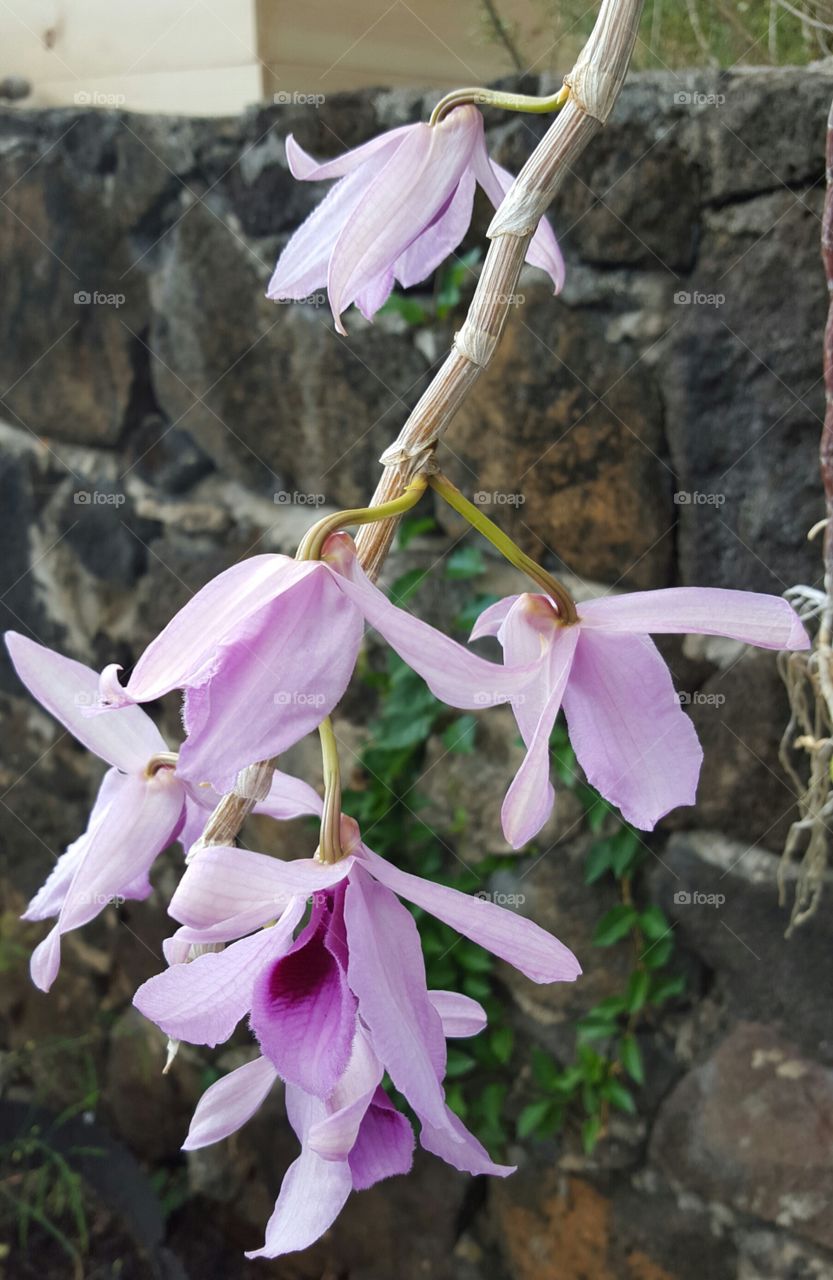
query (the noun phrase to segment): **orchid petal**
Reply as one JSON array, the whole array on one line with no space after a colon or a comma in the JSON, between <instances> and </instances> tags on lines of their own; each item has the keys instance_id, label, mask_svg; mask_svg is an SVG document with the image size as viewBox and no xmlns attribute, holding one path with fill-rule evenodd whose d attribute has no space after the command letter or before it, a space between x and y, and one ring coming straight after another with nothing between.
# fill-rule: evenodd
<instances>
[{"instance_id":1,"label":"orchid petal","mask_svg":"<svg viewBox=\"0 0 833 1280\"><path fill-rule=\"evenodd\" d=\"M563 700L570 740L589 782L635 826L649 831L670 809L694 803L702 752L692 723L681 708L668 668L653 644L646 636L583 631L576 651L571 678Z\"/></svg>"},{"instance_id":2,"label":"orchid petal","mask_svg":"<svg viewBox=\"0 0 833 1280\"><path fill-rule=\"evenodd\" d=\"M167 751L167 745L151 719L141 708L126 708L120 716L88 715L88 710L97 704L99 675L84 664L65 657L11 630L4 637L16 673L32 695L89 750L123 772L134 773L143 769L153 755Z\"/></svg>"},{"instance_id":3,"label":"orchid petal","mask_svg":"<svg viewBox=\"0 0 833 1280\"><path fill-rule=\"evenodd\" d=\"M202 836L209 818L220 798L212 789L206 787L205 792L206 797L211 797L208 803L204 802L202 796L196 800L195 795L200 789L185 782L185 792L184 821L177 838L186 854Z\"/></svg>"},{"instance_id":4,"label":"orchid petal","mask_svg":"<svg viewBox=\"0 0 833 1280\"><path fill-rule=\"evenodd\" d=\"M386 888L355 866L346 892L345 915L349 944L348 982L359 1000L361 1015L375 1053L386 1068L396 1087L404 1094L417 1113L439 1124L444 1111L444 1096L440 1081L445 1072L446 1050L441 1021L429 999L425 983L425 969L419 937L413 917Z\"/></svg>"},{"instance_id":5,"label":"orchid petal","mask_svg":"<svg viewBox=\"0 0 833 1280\"><path fill-rule=\"evenodd\" d=\"M464 107L451 113L445 121L433 127L423 123L412 126L367 188L364 198L344 223L331 255L328 274L328 292L337 330L344 332L340 315L367 285L396 261L449 200L469 163L480 121L477 109Z\"/></svg>"},{"instance_id":6,"label":"orchid petal","mask_svg":"<svg viewBox=\"0 0 833 1280\"><path fill-rule=\"evenodd\" d=\"M471 642L487 636L497 636L506 617L512 608L520 598L517 594L500 600L489 606L481 612L477 619L469 637Z\"/></svg>"},{"instance_id":7,"label":"orchid petal","mask_svg":"<svg viewBox=\"0 0 833 1280\"><path fill-rule=\"evenodd\" d=\"M481 1005L473 999L460 993L436 990L429 992L429 1000L441 1018L444 1037L449 1038L467 1038L478 1034L487 1026L487 1015Z\"/></svg>"},{"instance_id":8,"label":"orchid petal","mask_svg":"<svg viewBox=\"0 0 833 1280\"><path fill-rule=\"evenodd\" d=\"M84 856L90 837L89 830L72 842L58 858L46 881L31 900L21 919L34 922L57 916L80 863Z\"/></svg>"},{"instance_id":9,"label":"orchid petal","mask_svg":"<svg viewBox=\"0 0 833 1280\"><path fill-rule=\"evenodd\" d=\"M171 900L169 911L172 918L194 930L204 930L235 918L251 918L250 930L281 914L289 902L298 896L305 898L331 887L348 875L354 860L348 857L333 865L323 865L310 858L286 861L242 848L222 846L209 846L199 850L190 863Z\"/></svg>"},{"instance_id":10,"label":"orchid petal","mask_svg":"<svg viewBox=\"0 0 833 1280\"><path fill-rule=\"evenodd\" d=\"M349 1166L346 1161L326 1161L310 1150L304 1150L287 1170L275 1208L266 1228L264 1245L260 1249L246 1252L246 1258L274 1258L288 1253L306 1249L322 1236L337 1218L353 1189L353 1184Z\"/></svg>"},{"instance_id":11,"label":"orchid petal","mask_svg":"<svg viewBox=\"0 0 833 1280\"><path fill-rule=\"evenodd\" d=\"M89 817L86 831L70 845L57 860L55 866L44 884L33 898L21 918L28 921L36 921L59 915L76 871L83 860L94 830L107 811L112 801L118 797L121 791L123 775L113 768L105 772Z\"/></svg>"},{"instance_id":12,"label":"orchid petal","mask_svg":"<svg viewBox=\"0 0 833 1280\"><path fill-rule=\"evenodd\" d=\"M266 297L272 300L305 298L313 291L326 285L329 260L344 224L362 200L374 176L383 169L391 153L386 149L371 159L367 165L350 173L335 185L290 238L280 255L267 289Z\"/></svg>"},{"instance_id":13,"label":"orchid petal","mask_svg":"<svg viewBox=\"0 0 833 1280\"><path fill-rule=\"evenodd\" d=\"M184 719L188 736L179 753L178 772L196 783L207 778L222 794L231 789L241 768L279 754L318 726L342 697L352 675L361 642L363 628L361 616L334 581L334 575L327 570L309 576L247 620L247 625L218 646L210 668L185 690Z\"/></svg>"},{"instance_id":14,"label":"orchid petal","mask_svg":"<svg viewBox=\"0 0 833 1280\"><path fill-rule=\"evenodd\" d=\"M382 1079L383 1069L364 1032L360 1030L354 1037L350 1062L327 1102L329 1114L310 1128L307 1138L307 1145L325 1160L346 1160L355 1144L369 1106Z\"/></svg>"},{"instance_id":15,"label":"orchid petal","mask_svg":"<svg viewBox=\"0 0 833 1280\"><path fill-rule=\"evenodd\" d=\"M114 772L106 791L108 799L83 838L81 857L75 857L73 877L65 890L55 928L33 954L31 968L32 979L41 990L48 991L57 974L60 960L60 939L62 935L89 922L115 897L144 897L150 890L146 874L158 854L174 839L183 806L183 792L170 771L161 771L152 779Z\"/></svg>"},{"instance_id":16,"label":"orchid petal","mask_svg":"<svg viewBox=\"0 0 833 1280\"><path fill-rule=\"evenodd\" d=\"M252 1117L262 1104L277 1078L277 1072L269 1059L259 1056L214 1082L202 1095L194 1112L187 1136L182 1146L183 1150L194 1150L210 1145L227 1137L238 1130Z\"/></svg>"},{"instance_id":17,"label":"orchid petal","mask_svg":"<svg viewBox=\"0 0 833 1280\"><path fill-rule=\"evenodd\" d=\"M34 949L30 961L30 974L33 984L41 991L48 992L56 979L60 967L61 951L61 933L60 926L56 924L38 946Z\"/></svg>"},{"instance_id":18,"label":"orchid petal","mask_svg":"<svg viewBox=\"0 0 833 1280\"><path fill-rule=\"evenodd\" d=\"M527 249L526 260L529 264L545 271L552 279L555 293L559 293L563 286L565 277L565 266L562 253L546 216L542 216ZM506 194L515 181L514 176L490 158L486 149L485 140L481 138L479 145L475 147L472 159L472 166L478 182L495 208L499 208Z\"/></svg>"},{"instance_id":19,"label":"orchid petal","mask_svg":"<svg viewBox=\"0 0 833 1280\"><path fill-rule=\"evenodd\" d=\"M322 811L322 801L314 788L299 778L274 769L269 792L265 799L257 803L254 808L255 814L263 814L279 821L287 821L300 816L313 815L320 815Z\"/></svg>"},{"instance_id":20,"label":"orchid petal","mask_svg":"<svg viewBox=\"0 0 833 1280\"><path fill-rule=\"evenodd\" d=\"M587 630L641 634L682 633L724 636L767 649L803 650L810 646L809 638L796 612L786 600L769 594L717 588L680 587L598 598L578 606L582 627Z\"/></svg>"},{"instance_id":21,"label":"orchid petal","mask_svg":"<svg viewBox=\"0 0 833 1280\"><path fill-rule=\"evenodd\" d=\"M580 635L578 626L554 630L545 666L546 677L546 700L541 707L533 728L531 715L539 706L542 683L530 690L535 700L528 708L523 702L516 703L513 708L527 746L527 753L508 790L501 809L501 819L505 838L516 849L522 848L541 830L550 815L554 801L554 793L550 780L550 737L566 690ZM507 653L507 659L512 651L511 643Z\"/></svg>"},{"instance_id":22,"label":"orchid petal","mask_svg":"<svg viewBox=\"0 0 833 1280\"><path fill-rule=\"evenodd\" d=\"M505 1177L514 1172L516 1167L494 1164L482 1144L472 1135L459 1118L446 1107L442 1122L437 1125L430 1125L423 1122L420 1133L420 1143L423 1148L442 1159L456 1169L475 1175L488 1175Z\"/></svg>"},{"instance_id":23,"label":"orchid petal","mask_svg":"<svg viewBox=\"0 0 833 1280\"><path fill-rule=\"evenodd\" d=\"M572 981L581 973L580 966L571 952L560 942L531 921L482 898L474 897L410 874L395 867L362 845L361 858L372 876L393 891L433 915L500 958L505 960L535 982Z\"/></svg>"},{"instance_id":24,"label":"orchid petal","mask_svg":"<svg viewBox=\"0 0 833 1280\"><path fill-rule=\"evenodd\" d=\"M305 1094L295 1086L288 1085L286 1091L287 1114L302 1144L302 1152L286 1173L274 1211L266 1227L265 1242L261 1249L245 1253L247 1258L274 1257L309 1247L326 1231L338 1215L352 1190L352 1179L347 1161L326 1161L306 1146L306 1137L312 1125L324 1116L324 1104L318 1099Z\"/></svg>"},{"instance_id":25,"label":"orchid petal","mask_svg":"<svg viewBox=\"0 0 833 1280\"><path fill-rule=\"evenodd\" d=\"M296 179L304 181L321 181L340 178L353 171L381 152L391 153L414 126L405 125L384 133L338 157L321 162L317 161L301 148L292 134L288 134L286 140L286 156L290 171Z\"/></svg>"},{"instance_id":26,"label":"orchid petal","mask_svg":"<svg viewBox=\"0 0 833 1280\"><path fill-rule=\"evenodd\" d=\"M402 658L424 679L434 695L449 705L463 709L477 709L511 700L536 676L536 666L514 669L484 660L431 626L391 603L383 593L371 583L361 568L355 555L348 556L342 543L337 546L334 574L342 591L355 603L367 620ZM335 545L334 539L329 539L327 546Z\"/></svg>"},{"instance_id":27,"label":"orchid petal","mask_svg":"<svg viewBox=\"0 0 833 1280\"><path fill-rule=\"evenodd\" d=\"M171 770L160 770L152 779L123 775L114 778L108 792L111 798L90 832L90 838L62 905L59 920L61 933L77 928L94 918L112 898L125 896L137 882L147 889L146 875L155 859L172 841L183 810L184 796L181 786Z\"/></svg>"},{"instance_id":28,"label":"orchid petal","mask_svg":"<svg viewBox=\"0 0 833 1280\"><path fill-rule=\"evenodd\" d=\"M378 1087L361 1125L357 1138L348 1158L354 1191L364 1190L389 1177L408 1173L412 1165L415 1142L413 1131L409 1122L391 1103L382 1089Z\"/></svg>"},{"instance_id":29,"label":"orchid petal","mask_svg":"<svg viewBox=\"0 0 833 1280\"><path fill-rule=\"evenodd\" d=\"M142 653L122 694L125 700L139 702L152 701L175 689L188 687L199 675L204 679L216 669L218 648L229 641L240 628L242 622L289 592L306 578L316 573L317 566L281 555L263 554L246 559L216 576L191 598Z\"/></svg>"},{"instance_id":30,"label":"orchid petal","mask_svg":"<svg viewBox=\"0 0 833 1280\"><path fill-rule=\"evenodd\" d=\"M233 944L221 952L208 952L185 964L177 964L147 981L136 992L133 1003L145 1017L156 1023L170 1037L192 1043L213 1046L226 1040L251 1007L254 984L262 967L271 963L292 945L292 933L304 911L304 901L298 898L285 912L277 924Z\"/></svg>"},{"instance_id":31,"label":"orchid petal","mask_svg":"<svg viewBox=\"0 0 833 1280\"><path fill-rule=\"evenodd\" d=\"M497 634L504 656L504 665L512 667L537 666L537 676L511 701L514 715L526 746L530 747L543 716L552 717L547 736L551 730L558 708L552 711L553 694L560 688L562 692L569 670L578 635L578 627L567 628L559 627L551 604L538 595L525 593L517 597L516 603L504 618Z\"/></svg>"},{"instance_id":32,"label":"orchid petal","mask_svg":"<svg viewBox=\"0 0 833 1280\"><path fill-rule=\"evenodd\" d=\"M391 293L394 282L394 271L390 269L381 273L371 281L356 295L355 304L365 318L371 321L376 312L384 305Z\"/></svg>"},{"instance_id":33,"label":"orchid petal","mask_svg":"<svg viewBox=\"0 0 833 1280\"><path fill-rule=\"evenodd\" d=\"M272 1061L283 1079L322 1099L328 1097L347 1067L356 1030L356 998L347 986L346 977L336 958L325 944L327 908L313 912L310 923L291 948L258 976L253 989L251 1026L264 1054Z\"/></svg>"},{"instance_id":34,"label":"orchid petal","mask_svg":"<svg viewBox=\"0 0 833 1280\"><path fill-rule=\"evenodd\" d=\"M394 271L396 277L405 289L424 280L451 255L463 239L470 225L476 184L473 172L467 171L462 174L457 186L446 206L396 260Z\"/></svg>"}]
</instances>

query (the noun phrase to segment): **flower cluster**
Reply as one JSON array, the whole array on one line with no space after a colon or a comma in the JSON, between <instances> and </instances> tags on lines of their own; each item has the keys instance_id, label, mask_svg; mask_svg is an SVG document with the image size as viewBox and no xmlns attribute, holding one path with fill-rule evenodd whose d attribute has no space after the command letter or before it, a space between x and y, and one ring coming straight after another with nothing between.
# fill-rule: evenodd
<instances>
[{"instance_id":1,"label":"flower cluster","mask_svg":"<svg viewBox=\"0 0 833 1280\"><path fill-rule=\"evenodd\" d=\"M350 1193L409 1170L415 1141L411 1121L382 1087L386 1077L411 1110L422 1147L469 1174L507 1175L446 1104L447 1039L478 1034L486 1015L474 999L429 988L416 925L402 899L439 919L538 983L573 981L581 970L570 950L531 921L492 903L407 873L373 853L341 806L337 760L329 759L323 796L270 763L313 730L332 737L328 719L352 676L368 625L450 706L473 711L509 703L527 751L506 795L501 816L506 840L519 849L540 832L555 802L549 767L549 738L562 705L575 751L589 781L636 826L649 830L673 807L693 803L702 752L651 635L670 632L721 635L770 649L806 649L809 640L791 607L779 598L727 590L679 588L573 603L562 587L433 472L387 510L347 513L346 525L396 514L431 484L544 590L504 599L481 614L471 638L497 637L504 661L490 661L396 606L365 576L351 538L328 518L310 532L296 556L256 555L222 572L191 599L142 653L125 682L114 664L99 674L14 632L5 637L12 663L28 691L85 746L108 764L84 833L67 848L26 912L26 919L56 921L31 958L32 979L47 992L60 971L62 935L91 921L112 898L147 898L154 859L178 841L187 857L168 911L178 926L164 946L168 967L137 990L134 1003L171 1041L216 1047L247 1017L258 1055L207 1089L196 1110L184 1147L194 1149L227 1137L253 1115L278 1079L302 1151L286 1175L261 1248L248 1255L273 1257L308 1246L333 1222ZM497 204L511 179L486 156L480 114L464 104L435 124L398 129L336 161L317 165L290 139L287 156L296 177L339 181L287 246L269 290L273 297L300 297L326 280L336 321L353 301L370 317L393 287L422 279L459 243L470 217L475 181ZM319 855L280 860L218 840L214 816L252 765L271 771L254 809L278 822L306 814L321 818ZM175 690L181 695L184 740L173 749L143 707ZM563 269L551 230L542 223L529 243L529 258L560 284Z\"/></svg>"},{"instance_id":2,"label":"flower cluster","mask_svg":"<svg viewBox=\"0 0 833 1280\"><path fill-rule=\"evenodd\" d=\"M395 605L365 577L347 534L330 536L320 562L264 554L236 564L196 594L142 654L125 685L114 666L97 673L12 632L5 636L12 662L28 690L85 745L109 764L84 834L68 848L25 914L29 920L58 919L31 959L32 980L47 991L59 972L61 935L90 921L111 898L146 898L152 861L173 841L194 852L168 910L180 926L165 946L169 968L140 987L134 1003L173 1040L211 1046L224 1042L247 1015L261 1055L211 1086L198 1106L185 1146L191 1149L227 1136L253 1114L277 1077L285 1082L287 1111L303 1150L287 1175L259 1257L308 1246L332 1222L349 1194L410 1167L414 1135L381 1087L384 1072L411 1105L422 1146L465 1172L506 1175L444 1102L446 1038L475 1034L486 1024L482 1009L466 996L428 990L416 926L401 897L436 916L537 982L573 981L581 970L570 950L530 921L501 907L405 873L371 852L350 818L340 818L342 859L329 867L310 857L281 861L238 847L199 844L211 809L241 769L286 750L323 720L345 692L367 622L452 706L473 709L510 702L528 751L503 804L504 834L518 848L542 828L553 803L547 743L562 701L575 749L590 781L635 824L649 829L670 807L693 802L702 751L648 632L694 631L726 635L768 648L805 648L807 637L790 606L778 598L724 590L673 589L587 602L569 625L546 596L525 594L502 601L483 612L472 635L497 635L505 663L489 662ZM321 798L307 783L276 771L258 810L279 821L322 812ZM182 691L185 741L173 754L141 705L175 689Z\"/></svg>"}]
</instances>

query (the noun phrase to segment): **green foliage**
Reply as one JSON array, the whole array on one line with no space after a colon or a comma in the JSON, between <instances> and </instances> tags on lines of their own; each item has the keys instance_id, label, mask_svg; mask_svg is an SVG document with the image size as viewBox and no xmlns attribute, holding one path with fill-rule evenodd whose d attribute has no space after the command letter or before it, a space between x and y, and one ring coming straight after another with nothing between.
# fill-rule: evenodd
<instances>
[{"instance_id":1,"label":"green foliage","mask_svg":"<svg viewBox=\"0 0 833 1280\"><path fill-rule=\"evenodd\" d=\"M695 0L687 5L674 0L646 0L633 61L636 68L683 68L703 66L800 65L829 53L833 44L833 17L828 0L743 0ZM579 0L537 0L542 19L533 28L524 22L507 25L523 66L537 65L541 70L561 71L572 64L591 29L598 9ZM506 0L496 6L501 20L511 18L511 7ZM550 50L541 60L541 47Z\"/></svg>"},{"instance_id":2,"label":"green foliage","mask_svg":"<svg viewBox=\"0 0 833 1280\"><path fill-rule=\"evenodd\" d=\"M7 1216L15 1223L18 1247L23 1255L28 1252L32 1227L38 1227L58 1244L71 1262L75 1276L83 1276L83 1258L89 1248L89 1230L84 1201L83 1181L63 1156L41 1137L39 1127L34 1125L26 1135L0 1146L0 1165L12 1172L0 1181L0 1221ZM83 1154L94 1154L88 1148Z\"/></svg>"},{"instance_id":3,"label":"green foliage","mask_svg":"<svg viewBox=\"0 0 833 1280\"><path fill-rule=\"evenodd\" d=\"M576 790L584 802L588 826L600 836L591 844L585 863L585 882L592 886L607 877L617 885L622 901L605 913L596 926L592 944L603 949L630 939L635 962L622 992L601 1001L587 1011L578 1022L575 1061L563 1067L536 1048L533 1057L533 1076L538 1097L523 1108L517 1120L517 1137L551 1137L561 1129L569 1116L582 1113L581 1142L588 1155L604 1135L611 1109L633 1114L637 1106L630 1084L640 1086L646 1081L638 1034L641 1023L684 991L684 978L664 972L674 953L673 929L659 907L652 905L642 908L634 901L632 882L647 854L639 834L578 779L570 764L565 728L559 724L553 733L553 756L569 766L561 780Z\"/></svg>"}]
</instances>

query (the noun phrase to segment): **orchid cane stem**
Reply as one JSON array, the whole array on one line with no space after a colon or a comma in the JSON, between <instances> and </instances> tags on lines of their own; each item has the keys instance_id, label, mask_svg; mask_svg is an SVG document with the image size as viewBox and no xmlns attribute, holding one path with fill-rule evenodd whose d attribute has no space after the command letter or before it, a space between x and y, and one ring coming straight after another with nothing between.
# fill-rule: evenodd
<instances>
[{"instance_id":1,"label":"orchid cane stem","mask_svg":"<svg viewBox=\"0 0 833 1280\"><path fill-rule=\"evenodd\" d=\"M417 503L426 491L428 480L424 473L419 473L406 487L399 497L379 506L344 510L323 518L309 529L300 543L296 555L297 560L316 560L321 558L327 539L334 533L347 526L363 525L399 516L406 513Z\"/></svg>"},{"instance_id":2,"label":"orchid cane stem","mask_svg":"<svg viewBox=\"0 0 833 1280\"><path fill-rule=\"evenodd\" d=\"M429 480L430 487L451 507L494 546L512 564L544 590L557 605L559 622L563 625L573 625L578 619L575 603L562 584L521 550L508 535L504 532L476 506L468 500L454 484L439 471L430 475Z\"/></svg>"},{"instance_id":3,"label":"orchid cane stem","mask_svg":"<svg viewBox=\"0 0 833 1280\"><path fill-rule=\"evenodd\" d=\"M555 113L566 103L570 90L566 84L555 94L541 97L533 95L510 93L483 88L464 88L453 91L441 99L435 107L429 120L430 125L437 124L456 107L469 104L477 106L490 106L509 111L539 114Z\"/></svg>"}]
</instances>

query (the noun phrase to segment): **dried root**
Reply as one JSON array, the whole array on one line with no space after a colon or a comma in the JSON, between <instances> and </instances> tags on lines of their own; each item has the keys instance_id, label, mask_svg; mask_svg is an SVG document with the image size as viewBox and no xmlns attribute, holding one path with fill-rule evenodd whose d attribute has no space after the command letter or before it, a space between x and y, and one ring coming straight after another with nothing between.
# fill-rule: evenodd
<instances>
[{"instance_id":1,"label":"dried root","mask_svg":"<svg viewBox=\"0 0 833 1280\"><path fill-rule=\"evenodd\" d=\"M827 592L806 586L797 586L786 594L811 633L816 623L813 647L806 652L785 652L779 655L779 669L787 690L790 706L790 718L780 743L779 758L796 791L799 813L788 834L778 873L779 902L786 906L788 871L795 861L799 865L787 937L814 914L818 907L824 883L833 826L833 777L830 772L833 761L833 650L830 643L833 602Z\"/></svg>"}]
</instances>

